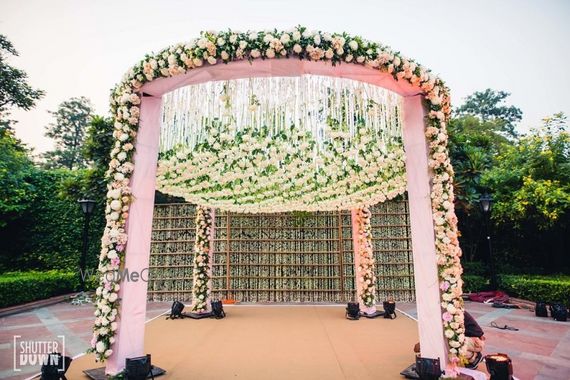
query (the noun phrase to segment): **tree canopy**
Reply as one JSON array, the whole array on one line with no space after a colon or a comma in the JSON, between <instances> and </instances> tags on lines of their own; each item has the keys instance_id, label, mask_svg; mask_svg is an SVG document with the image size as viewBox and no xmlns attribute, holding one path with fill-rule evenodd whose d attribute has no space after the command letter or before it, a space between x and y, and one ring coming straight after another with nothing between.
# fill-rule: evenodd
<instances>
[{"instance_id":1,"label":"tree canopy","mask_svg":"<svg viewBox=\"0 0 570 380\"><path fill-rule=\"evenodd\" d=\"M500 125L503 132L512 137L516 136L515 128L516 124L522 119L522 112L517 106L508 106L504 104L505 99L510 96L510 93L503 91L495 91L490 88L480 92L478 91L467 97L463 105L457 108L456 112L459 117L469 115L477 117L484 122L493 121Z\"/></svg>"},{"instance_id":2,"label":"tree canopy","mask_svg":"<svg viewBox=\"0 0 570 380\"><path fill-rule=\"evenodd\" d=\"M86 167L86 161L83 156L82 152L86 131L92 117L93 109L90 100L84 97L74 97L61 103L56 111L50 111L50 114L55 118L55 122L50 124L46 128L46 136L55 140L56 144L55 150L45 153L44 156L47 168L65 168L70 169Z\"/></svg>"}]
</instances>

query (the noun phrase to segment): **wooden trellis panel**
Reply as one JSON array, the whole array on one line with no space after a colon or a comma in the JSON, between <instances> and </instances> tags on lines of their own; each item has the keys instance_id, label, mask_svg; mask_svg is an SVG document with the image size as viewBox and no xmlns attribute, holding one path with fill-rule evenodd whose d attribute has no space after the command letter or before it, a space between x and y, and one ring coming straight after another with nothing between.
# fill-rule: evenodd
<instances>
[{"instance_id":1,"label":"wooden trellis panel","mask_svg":"<svg viewBox=\"0 0 570 380\"><path fill-rule=\"evenodd\" d=\"M216 234L214 244L213 283L213 297L221 299L231 299L243 302L335 302L344 303L355 298L354 273L350 212L293 213L253 215L218 212L216 216ZM194 243L194 205L182 204L155 205L148 291L150 300L191 300L193 247ZM391 201L373 207L372 225L378 282L377 293L379 302L390 297L398 301L414 301L413 270L407 200L403 200Z\"/></svg>"}]
</instances>

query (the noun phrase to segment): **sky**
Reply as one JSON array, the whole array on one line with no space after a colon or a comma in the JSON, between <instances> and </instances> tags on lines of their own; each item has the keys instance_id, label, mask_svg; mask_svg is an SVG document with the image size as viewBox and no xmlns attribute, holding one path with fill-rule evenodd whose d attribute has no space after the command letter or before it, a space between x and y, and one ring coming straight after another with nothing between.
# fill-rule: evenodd
<instances>
[{"instance_id":1,"label":"sky","mask_svg":"<svg viewBox=\"0 0 570 380\"><path fill-rule=\"evenodd\" d=\"M11 64L26 71L31 85L46 91L46 95L32 111L14 111L11 117L19 122L15 128L17 136L38 154L53 148L53 141L44 136L45 128L53 119L47 110L55 111L60 103L72 97L85 96L91 99L97 114L107 115L110 89L118 82L126 71L146 54L176 43L197 37L202 30L243 30L287 29L300 24L312 29L330 32L346 32L386 44L421 63L442 77L450 88L454 105L460 105L467 95L488 88L510 92L509 103L520 107L524 114L518 130L525 132L539 124L543 117L562 111L570 115L570 18L570 0L405 0L381 1L239 0L197 1L165 0L0 0L0 33L6 35L21 55L10 60Z\"/></svg>"}]
</instances>

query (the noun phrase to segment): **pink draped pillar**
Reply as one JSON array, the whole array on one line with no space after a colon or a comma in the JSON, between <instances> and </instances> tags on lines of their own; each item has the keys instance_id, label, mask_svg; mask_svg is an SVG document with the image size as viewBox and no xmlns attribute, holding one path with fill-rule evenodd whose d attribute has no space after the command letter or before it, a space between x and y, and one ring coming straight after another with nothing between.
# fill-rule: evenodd
<instances>
[{"instance_id":1,"label":"pink draped pillar","mask_svg":"<svg viewBox=\"0 0 570 380\"><path fill-rule=\"evenodd\" d=\"M123 278L119 295L121 299L116 340L113 346L113 353L107 362L106 373L115 374L123 370L126 358L144 355L144 331L146 315L148 269L150 250L157 164L159 144L161 97L155 97L143 96L141 100L140 123L136 141L134 159L134 170L131 180L131 187L133 198L130 208L127 226L128 241L126 248L124 269L128 271L130 278Z\"/></svg>"},{"instance_id":2,"label":"pink draped pillar","mask_svg":"<svg viewBox=\"0 0 570 380\"><path fill-rule=\"evenodd\" d=\"M362 284L359 280L359 275L360 257L359 250L360 252L359 231L361 227L360 221L357 215L358 211L357 209L353 209L351 212L352 237L353 243L353 259L354 263L355 283L357 298L361 311L367 314L373 314L377 311L375 306L369 307L366 306L360 297L363 292L363 288Z\"/></svg>"},{"instance_id":3,"label":"pink draped pillar","mask_svg":"<svg viewBox=\"0 0 570 380\"><path fill-rule=\"evenodd\" d=\"M444 370L447 362L447 348L443 333L442 315L440 303L440 295L431 200L431 175L428 163L428 148L425 135L425 124L426 112L422 103L423 96L404 97L403 108L403 132L406 162L407 186L409 201L415 284L419 334L422 357L441 358L441 366Z\"/></svg>"}]
</instances>

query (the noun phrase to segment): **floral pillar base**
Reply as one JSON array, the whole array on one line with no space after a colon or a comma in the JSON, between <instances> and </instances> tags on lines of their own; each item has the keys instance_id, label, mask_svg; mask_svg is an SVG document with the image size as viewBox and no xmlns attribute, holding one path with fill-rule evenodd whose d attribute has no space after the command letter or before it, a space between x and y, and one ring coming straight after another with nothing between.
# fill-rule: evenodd
<instances>
[{"instance_id":1,"label":"floral pillar base","mask_svg":"<svg viewBox=\"0 0 570 380\"><path fill-rule=\"evenodd\" d=\"M361 209L351 210L352 230L355 271L355 282L357 293L357 298L362 312L370 315L376 313L375 298L375 290L376 280L374 272L374 259L372 245L371 224L370 226L371 211L366 207Z\"/></svg>"},{"instance_id":2,"label":"floral pillar base","mask_svg":"<svg viewBox=\"0 0 570 380\"><path fill-rule=\"evenodd\" d=\"M215 215L214 209L201 206L197 206L196 211L196 240L194 250L193 275L193 292L192 311L194 312L201 313L210 311L210 303L212 284L212 269L213 247L213 242L215 227L214 225Z\"/></svg>"}]
</instances>

